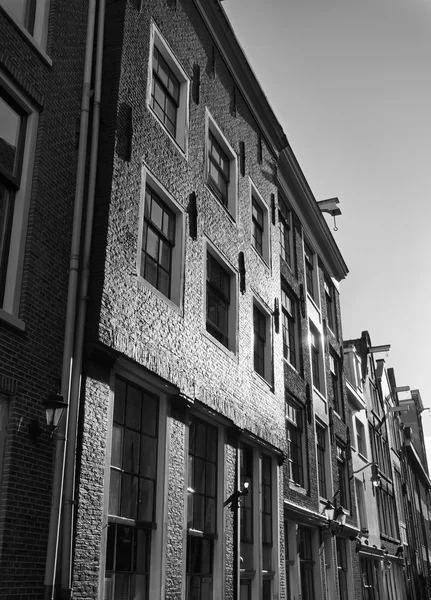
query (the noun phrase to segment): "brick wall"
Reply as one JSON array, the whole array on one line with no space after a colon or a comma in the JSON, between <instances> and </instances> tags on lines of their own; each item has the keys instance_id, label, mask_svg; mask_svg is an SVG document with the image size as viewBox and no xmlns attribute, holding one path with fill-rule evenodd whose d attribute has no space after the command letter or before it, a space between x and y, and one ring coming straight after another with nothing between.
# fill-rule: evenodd
<instances>
[{"instance_id":1,"label":"brick wall","mask_svg":"<svg viewBox=\"0 0 431 600\"><path fill-rule=\"evenodd\" d=\"M31 102L40 113L32 184L19 316L25 323L25 331L19 330L0 319L0 374L10 377L17 383L17 393L10 397L9 417L0 501L0 597L5 598L42 598L49 513L51 500L52 469L55 444L46 429L44 410L40 402L57 389L61 366L76 167L75 125L79 117L86 27L86 2L79 0L72 3L51 2L47 54L42 54L0 7L0 70L10 79L24 99ZM36 444L28 438L28 425L36 418L40 424L41 435Z\"/></svg>"}]
</instances>

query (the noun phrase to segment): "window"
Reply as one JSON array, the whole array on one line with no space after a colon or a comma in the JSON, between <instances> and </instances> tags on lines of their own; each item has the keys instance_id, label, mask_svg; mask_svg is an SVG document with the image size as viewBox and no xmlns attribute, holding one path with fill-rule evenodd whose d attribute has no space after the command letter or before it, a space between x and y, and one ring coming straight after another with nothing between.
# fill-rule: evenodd
<instances>
[{"instance_id":1,"label":"window","mask_svg":"<svg viewBox=\"0 0 431 600\"><path fill-rule=\"evenodd\" d=\"M206 171L207 183L212 192L235 220L236 218L237 188L237 158L236 154L230 146L207 110L206 115L206 125L207 129L206 144Z\"/></svg>"},{"instance_id":2,"label":"window","mask_svg":"<svg viewBox=\"0 0 431 600\"><path fill-rule=\"evenodd\" d=\"M356 429L357 449L358 453L367 458L366 442L365 437L365 428L362 422L356 417Z\"/></svg>"},{"instance_id":3,"label":"window","mask_svg":"<svg viewBox=\"0 0 431 600\"><path fill-rule=\"evenodd\" d=\"M335 292L335 288L328 276L325 276L324 283L325 295L326 301L327 323L330 330L337 336L337 326L336 307Z\"/></svg>"},{"instance_id":4,"label":"window","mask_svg":"<svg viewBox=\"0 0 431 600\"><path fill-rule=\"evenodd\" d=\"M252 185L252 245L265 262L269 263L269 227L268 210L265 204L255 188Z\"/></svg>"},{"instance_id":5,"label":"window","mask_svg":"<svg viewBox=\"0 0 431 600\"><path fill-rule=\"evenodd\" d=\"M378 511L380 530L381 534L386 535L394 539L399 539L398 522L398 516L396 511L396 507L393 487L391 483L382 482L380 486L376 488L376 496Z\"/></svg>"},{"instance_id":6,"label":"window","mask_svg":"<svg viewBox=\"0 0 431 600\"><path fill-rule=\"evenodd\" d=\"M291 366L298 370L299 366L299 344L300 336L297 301L286 291L286 287L282 285L281 295L282 317L283 352L284 358L289 362Z\"/></svg>"},{"instance_id":7,"label":"window","mask_svg":"<svg viewBox=\"0 0 431 600\"><path fill-rule=\"evenodd\" d=\"M181 300L183 264L183 214L178 206L159 183L148 173L144 170L143 177L143 208L141 216L142 222L142 235L140 240L139 259L139 272L141 277L164 297L179 305Z\"/></svg>"},{"instance_id":8,"label":"window","mask_svg":"<svg viewBox=\"0 0 431 600\"><path fill-rule=\"evenodd\" d=\"M212 250L208 249L207 253L206 276L206 330L219 342L224 346L232 351L235 351L235 338L236 316L235 312L236 298L236 292L235 277L226 264L222 262L220 258L214 254Z\"/></svg>"},{"instance_id":9,"label":"window","mask_svg":"<svg viewBox=\"0 0 431 600\"><path fill-rule=\"evenodd\" d=\"M130 600L138 596L144 599L149 599L149 581L151 565L151 546L152 530L155 523L159 400L157 396L118 377L115 383L115 392L113 416L107 540L105 571L105 600L120 598Z\"/></svg>"},{"instance_id":10,"label":"window","mask_svg":"<svg viewBox=\"0 0 431 600\"><path fill-rule=\"evenodd\" d=\"M189 449L187 526L188 530L186 567L187 573L187 580L186 599L191 600L206 600L212 597L214 562L214 541L216 536L217 516L216 506L217 490L217 467L218 433L217 428L193 417L190 422L189 435Z\"/></svg>"},{"instance_id":11,"label":"window","mask_svg":"<svg viewBox=\"0 0 431 600\"><path fill-rule=\"evenodd\" d=\"M348 570L347 561L346 540L342 538L337 536L336 539L337 565L338 576L339 590L339 596L340 600L348 600L347 570Z\"/></svg>"},{"instance_id":12,"label":"window","mask_svg":"<svg viewBox=\"0 0 431 600\"><path fill-rule=\"evenodd\" d=\"M332 389L332 394L333 406L336 413L344 420L344 404L343 400L342 379L341 375L340 362L337 356L331 353L329 356L330 369Z\"/></svg>"},{"instance_id":13,"label":"window","mask_svg":"<svg viewBox=\"0 0 431 600\"><path fill-rule=\"evenodd\" d=\"M309 245L304 238L304 255L305 265L306 285L308 293L315 302L317 298L317 283L315 279L314 264L315 258L315 254Z\"/></svg>"},{"instance_id":14,"label":"window","mask_svg":"<svg viewBox=\"0 0 431 600\"><path fill-rule=\"evenodd\" d=\"M319 495L325 498L329 497L327 495L326 472L326 430L322 427L316 423L316 443L317 455L318 475L318 479Z\"/></svg>"},{"instance_id":15,"label":"window","mask_svg":"<svg viewBox=\"0 0 431 600\"><path fill-rule=\"evenodd\" d=\"M310 323L310 340L311 362L312 377L313 385L319 392L324 393L324 389L322 373L323 367L322 361L321 344L321 336L317 329Z\"/></svg>"},{"instance_id":16,"label":"window","mask_svg":"<svg viewBox=\"0 0 431 600\"><path fill-rule=\"evenodd\" d=\"M283 197L279 194L278 200L279 208L280 241L281 247L281 255L290 268L294 270L294 238L292 224L292 213Z\"/></svg>"},{"instance_id":17,"label":"window","mask_svg":"<svg viewBox=\"0 0 431 600\"><path fill-rule=\"evenodd\" d=\"M189 80L185 72L156 27L152 23L151 36L151 47L147 98L147 102L151 111L169 134L176 142L182 151L186 153L187 145L189 89Z\"/></svg>"},{"instance_id":18,"label":"window","mask_svg":"<svg viewBox=\"0 0 431 600\"><path fill-rule=\"evenodd\" d=\"M313 571L314 563L312 549L312 540L311 531L305 527L298 526L298 552L300 568L300 573L301 595L302 600L314 600L315 596L314 591L314 582Z\"/></svg>"},{"instance_id":19,"label":"window","mask_svg":"<svg viewBox=\"0 0 431 600\"><path fill-rule=\"evenodd\" d=\"M1 486L3 472L4 452L5 448L8 420L9 398L7 395L0 393L0 488Z\"/></svg>"},{"instance_id":20,"label":"window","mask_svg":"<svg viewBox=\"0 0 431 600\"><path fill-rule=\"evenodd\" d=\"M337 476L336 482L338 486L338 496L340 505L348 510L350 506L349 498L350 494L348 481L348 467L347 463L345 446L338 443L336 445Z\"/></svg>"},{"instance_id":21,"label":"window","mask_svg":"<svg viewBox=\"0 0 431 600\"><path fill-rule=\"evenodd\" d=\"M362 596L363 600L377 600L381 598L380 593L378 579L379 567L377 561L360 558L360 562L362 578Z\"/></svg>"},{"instance_id":22,"label":"window","mask_svg":"<svg viewBox=\"0 0 431 600\"><path fill-rule=\"evenodd\" d=\"M240 590L244 599L271 597L272 582L275 570L274 549L274 507L276 503L273 471L274 459L268 455L260 453L259 448L243 445L240 449L240 483L241 489L245 482L249 482L249 493L241 498L240 505L239 523L240 535Z\"/></svg>"},{"instance_id":23,"label":"window","mask_svg":"<svg viewBox=\"0 0 431 600\"><path fill-rule=\"evenodd\" d=\"M367 524L367 520L365 506L365 499L364 484L362 480L355 478L355 485L357 504L359 525L359 529L367 529L368 525Z\"/></svg>"},{"instance_id":24,"label":"window","mask_svg":"<svg viewBox=\"0 0 431 600\"><path fill-rule=\"evenodd\" d=\"M49 0L2 0L2 3L13 16L39 45L44 46L46 42L46 35L47 23L49 12Z\"/></svg>"},{"instance_id":25,"label":"window","mask_svg":"<svg viewBox=\"0 0 431 600\"><path fill-rule=\"evenodd\" d=\"M304 438L304 428L303 424L304 418L304 411L301 406L288 398L286 401L286 420L287 456L288 475L289 479L298 485L304 488L304 462L303 458Z\"/></svg>"},{"instance_id":26,"label":"window","mask_svg":"<svg viewBox=\"0 0 431 600\"><path fill-rule=\"evenodd\" d=\"M34 160L37 123L37 115L29 104L16 93L9 81L0 74L0 309L18 317L21 281L19 276L22 270L29 202L32 170Z\"/></svg>"},{"instance_id":27,"label":"window","mask_svg":"<svg viewBox=\"0 0 431 600\"><path fill-rule=\"evenodd\" d=\"M269 315L254 302L253 307L254 348L254 369L258 374L269 382L272 378L271 367L271 355L270 351L271 347L269 323L270 323Z\"/></svg>"}]
</instances>

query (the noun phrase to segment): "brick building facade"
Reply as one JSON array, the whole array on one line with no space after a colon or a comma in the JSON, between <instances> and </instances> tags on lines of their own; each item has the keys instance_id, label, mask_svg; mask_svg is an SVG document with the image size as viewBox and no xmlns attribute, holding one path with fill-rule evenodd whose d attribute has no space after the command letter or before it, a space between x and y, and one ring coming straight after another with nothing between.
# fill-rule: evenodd
<instances>
[{"instance_id":1,"label":"brick building facade","mask_svg":"<svg viewBox=\"0 0 431 600\"><path fill-rule=\"evenodd\" d=\"M77 124L80 113L87 13L86 2L57 3L53 12L48 1L20 3L3 0L0 6L0 417L0 598L42 598L43 592L53 472L52 465L54 442L44 425L45 412L41 402L51 393L57 392L61 375L74 195L77 169ZM33 10L27 10L27 5L34 4ZM68 22L74 27L63 27Z\"/></svg>"},{"instance_id":2,"label":"brick building facade","mask_svg":"<svg viewBox=\"0 0 431 600\"><path fill-rule=\"evenodd\" d=\"M39 2L32 11L13 14L12 2L1 0L0 78L2 110L27 129L0 127L2 225L1 268L0 458L3 465L0 505L0 565L2 598L79 598L83 600L134 598L347 600L364 597L363 574L356 548L361 525L355 486L351 410L365 405L346 377L338 286L348 271L322 213L338 199L317 203L283 132L241 49L219 0L130 0L81 3ZM52 438L42 424L42 401L57 391L69 407ZM23 146L21 180L11 169L11 148ZM13 196L15 216L7 220ZM324 516L332 505L334 520Z\"/></svg>"}]
</instances>

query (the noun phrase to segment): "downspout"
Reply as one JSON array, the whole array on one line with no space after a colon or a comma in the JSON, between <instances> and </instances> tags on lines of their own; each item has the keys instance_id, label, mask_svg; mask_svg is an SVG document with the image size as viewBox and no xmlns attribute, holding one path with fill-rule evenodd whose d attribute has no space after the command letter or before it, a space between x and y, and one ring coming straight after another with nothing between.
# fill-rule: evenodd
<instances>
[{"instance_id":1,"label":"downspout","mask_svg":"<svg viewBox=\"0 0 431 600\"><path fill-rule=\"evenodd\" d=\"M69 271L68 292L63 352L62 376L61 383L61 393L64 399L68 400L70 387L74 339L80 251L86 162L90 101L91 81L96 5L96 0L90 0L89 5L87 23L87 31L80 122L80 135L78 151L76 184L75 188L74 211ZM63 487L65 460L66 434L69 421L68 410L59 425L55 439L56 443L51 508L49 526L44 585L44 600L54 600L61 516L61 502Z\"/></svg>"},{"instance_id":2,"label":"downspout","mask_svg":"<svg viewBox=\"0 0 431 600\"><path fill-rule=\"evenodd\" d=\"M63 517L62 540L61 598L67 600L72 597L73 557L74 525L75 511L75 481L77 430L79 414L82 368L89 281L96 180L100 114L104 34L105 0L100 0L99 5L97 29L97 39L92 123L91 146L85 227L83 246L82 268L75 340L75 347L71 380L68 435L66 452L65 475L63 498Z\"/></svg>"}]
</instances>

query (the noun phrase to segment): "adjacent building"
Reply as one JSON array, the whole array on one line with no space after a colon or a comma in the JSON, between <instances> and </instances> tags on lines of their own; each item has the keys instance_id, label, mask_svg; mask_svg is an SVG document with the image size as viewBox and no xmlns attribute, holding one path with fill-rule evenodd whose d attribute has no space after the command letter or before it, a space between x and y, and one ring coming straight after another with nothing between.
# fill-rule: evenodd
<instances>
[{"instance_id":1,"label":"adjacent building","mask_svg":"<svg viewBox=\"0 0 431 600\"><path fill-rule=\"evenodd\" d=\"M0 586L1 598L109 600L164 598L195 600L359 600L419 598L429 581L429 481L419 416L423 406L417 392L401 436L396 408L401 406L393 374L374 354L368 334L343 344L339 286L349 272L322 213L339 214L337 198L317 202L218 0L125 0L18 3L0 0ZM42 424L47 406L65 410L55 430Z\"/></svg>"}]
</instances>

